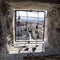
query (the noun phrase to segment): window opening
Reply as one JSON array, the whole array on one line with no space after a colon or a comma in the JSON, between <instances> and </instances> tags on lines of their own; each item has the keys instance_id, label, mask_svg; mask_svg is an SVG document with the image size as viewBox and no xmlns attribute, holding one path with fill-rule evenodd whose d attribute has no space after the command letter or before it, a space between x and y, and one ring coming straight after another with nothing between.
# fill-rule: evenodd
<instances>
[{"instance_id":1,"label":"window opening","mask_svg":"<svg viewBox=\"0 0 60 60\"><path fill-rule=\"evenodd\" d=\"M14 23L15 27L15 42L19 42L19 45L22 46L26 47L24 51L28 50L29 52L33 51L31 52L40 52L42 49L42 43L40 43L44 41L45 24L45 11L37 11L31 10L33 11L29 10L15 10L15 25ZM20 52L23 53L23 51Z\"/></svg>"},{"instance_id":2,"label":"window opening","mask_svg":"<svg viewBox=\"0 0 60 60\"><path fill-rule=\"evenodd\" d=\"M27 10L28 11L18 11L17 9L16 14L16 41L27 41L31 39L31 40L35 40L36 42L40 40L41 41L42 40L43 42L44 36L43 38L44 30L43 32L44 28L44 21L45 23L44 18L44 11L35 12L37 11L33 12L35 11L32 12ZM42 17L41 15L42 13Z\"/></svg>"}]
</instances>

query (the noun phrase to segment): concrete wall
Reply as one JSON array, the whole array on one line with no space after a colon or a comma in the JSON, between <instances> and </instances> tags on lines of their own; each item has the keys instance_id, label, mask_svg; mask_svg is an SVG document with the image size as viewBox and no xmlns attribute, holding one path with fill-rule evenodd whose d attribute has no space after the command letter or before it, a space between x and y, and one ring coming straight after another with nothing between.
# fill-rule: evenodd
<instances>
[{"instance_id":1,"label":"concrete wall","mask_svg":"<svg viewBox=\"0 0 60 60\"><path fill-rule=\"evenodd\" d=\"M48 29L49 28L48 30L49 34L48 41L50 45L59 50L60 48L60 5L55 5L53 6L49 9L48 14L49 25Z\"/></svg>"},{"instance_id":2,"label":"concrete wall","mask_svg":"<svg viewBox=\"0 0 60 60\"><path fill-rule=\"evenodd\" d=\"M20 10L24 9L25 11L25 9L32 10L30 9L37 10L46 10L47 12L47 24L46 24L48 28L46 29L48 29L47 32L47 36L45 37L48 37L48 41L47 39L46 41L49 45L50 46L58 50L60 49L60 30L59 32L60 29L55 30L57 29L55 28L60 28L60 5L58 4L54 4L44 3L34 2L29 1L25 2L12 3L12 1L10 4L12 9L22 9ZM45 31L46 31L46 30L45 29Z\"/></svg>"},{"instance_id":3,"label":"concrete wall","mask_svg":"<svg viewBox=\"0 0 60 60\"><path fill-rule=\"evenodd\" d=\"M58 4L54 4L44 3L34 2L28 1L24 1L26 2L21 2L15 3L17 2L13 3L15 2L8 3L11 5L9 12L9 16L8 14L7 20L9 24L9 29L8 27L7 33L9 33L9 31L12 35L13 29L12 30L13 24L13 9L22 9L20 10L24 9L25 11L25 9L32 10L30 9L37 10L46 10L47 12L47 24L46 24L48 28L47 34L48 40L45 41L48 43L49 43L49 45L59 50L60 48L60 32L58 30L57 32L58 28L56 31L57 26L58 27L60 28L60 5ZM46 30L45 29L45 31L46 31Z\"/></svg>"}]
</instances>

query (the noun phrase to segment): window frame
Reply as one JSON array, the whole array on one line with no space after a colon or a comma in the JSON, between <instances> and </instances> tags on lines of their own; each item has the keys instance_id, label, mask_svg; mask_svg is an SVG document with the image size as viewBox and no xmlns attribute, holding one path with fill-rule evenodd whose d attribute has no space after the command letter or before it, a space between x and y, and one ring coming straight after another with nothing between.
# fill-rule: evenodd
<instances>
[{"instance_id":1,"label":"window frame","mask_svg":"<svg viewBox=\"0 0 60 60\"><path fill-rule=\"evenodd\" d=\"M13 29L14 41L12 42L16 43L14 42L19 42L21 41L16 41L16 25L15 27L16 21L16 11L32 11L30 10L26 10L14 9L14 13L12 14L14 14L13 19ZM44 41L45 29L45 12L46 14L45 10L40 11L36 10L31 10L33 11L40 12L44 12L44 26L43 37L43 41ZM26 41L22 41L20 42L24 42ZM32 42L34 42L33 40ZM14 36L14 34L15 34L15 35Z\"/></svg>"}]
</instances>

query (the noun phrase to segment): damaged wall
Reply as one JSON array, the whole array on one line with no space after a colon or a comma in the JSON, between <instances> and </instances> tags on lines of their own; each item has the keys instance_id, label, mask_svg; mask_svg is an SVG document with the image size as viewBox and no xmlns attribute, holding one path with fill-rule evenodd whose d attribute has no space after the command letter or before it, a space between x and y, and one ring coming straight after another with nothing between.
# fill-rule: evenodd
<instances>
[{"instance_id":1,"label":"damaged wall","mask_svg":"<svg viewBox=\"0 0 60 60\"><path fill-rule=\"evenodd\" d=\"M59 50L60 48L60 4L54 4L44 3L34 2L29 1L25 2L12 3L12 1L10 4L12 9L22 9L26 10L24 9L33 10L31 9L36 10L46 10L47 12L47 16L48 22L47 20L48 24L47 22L48 26L47 24L48 29L47 36L48 36L48 40L46 42L50 44L48 45L54 48Z\"/></svg>"},{"instance_id":2,"label":"damaged wall","mask_svg":"<svg viewBox=\"0 0 60 60\"><path fill-rule=\"evenodd\" d=\"M60 47L58 46L59 44L59 39L60 33L58 32L57 32L56 28L60 25L59 20L60 22L59 18L60 19L59 15L60 17L60 5L58 4L54 4L44 3L34 2L28 1L26 2L19 2L15 3L17 2L13 3L15 2L8 3L12 6L11 7L9 11L9 14L7 18L7 28L8 28L7 33L9 33L9 32L11 33L14 31L12 29L13 25L12 27L13 23L12 25L13 19L13 9L24 9L33 10L31 9L36 10L46 10L48 14L47 13L48 23L48 33L49 37L48 35L48 41L50 45L55 47L56 48ZM8 26L8 25L9 25L10 26ZM60 27L59 26L59 28L60 28ZM11 29L11 30L10 31L10 29ZM11 32L11 31L12 31L12 32Z\"/></svg>"},{"instance_id":3,"label":"damaged wall","mask_svg":"<svg viewBox=\"0 0 60 60\"><path fill-rule=\"evenodd\" d=\"M12 31L8 31L12 29L10 27L11 25L9 27L9 23L12 23L10 22L11 20L11 16L9 20L9 14L10 16L9 12L10 8L9 10L10 7L11 6L7 3L3 1L0 1L0 60L4 60L4 58L8 52L8 47L7 49L8 43L8 39L7 39L10 33L11 36L10 32ZM8 23L8 24L7 25L7 23Z\"/></svg>"},{"instance_id":4,"label":"damaged wall","mask_svg":"<svg viewBox=\"0 0 60 60\"><path fill-rule=\"evenodd\" d=\"M49 25L49 29L48 30L49 34L48 41L50 45L59 50L60 50L60 5L55 5L53 6L49 9L48 14Z\"/></svg>"},{"instance_id":5,"label":"damaged wall","mask_svg":"<svg viewBox=\"0 0 60 60\"><path fill-rule=\"evenodd\" d=\"M48 19L48 32L47 35L48 35L48 40L46 42L49 43L49 46L52 46L54 48L58 50L60 49L60 5L59 4L39 3L39 2L31 2L31 1L28 1L28 2L18 2L18 3L13 3L13 2L9 3L11 5L11 8L9 9L9 14L8 17L6 18L6 20L3 20L7 22L7 36L12 35L13 31L12 27L13 27L13 9L28 9L28 10L31 10L32 9L32 10L46 10L48 14L47 14L47 19ZM2 16L2 19L0 19L0 22L4 18L4 16ZM2 41L2 39L0 39L0 41ZM11 36L11 38L14 36ZM0 16L1 17L1 15ZM8 24L8 23L10 23ZM4 44L3 42L2 42ZM1 13L0 14L1 14ZM8 26L9 25L9 26ZM1 35L0 35L1 36ZM7 37L6 37L7 38ZM8 40L8 39L7 39ZM12 39L13 40L13 39ZM5 41L5 40L4 40ZM1 45L0 45L1 46ZM4 53L4 52L3 53Z\"/></svg>"}]
</instances>

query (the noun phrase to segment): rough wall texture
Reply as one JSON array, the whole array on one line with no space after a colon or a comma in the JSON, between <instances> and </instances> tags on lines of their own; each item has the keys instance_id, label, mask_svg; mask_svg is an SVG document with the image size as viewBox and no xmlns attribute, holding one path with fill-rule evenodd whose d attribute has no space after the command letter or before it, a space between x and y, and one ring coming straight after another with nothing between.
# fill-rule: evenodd
<instances>
[{"instance_id":1,"label":"rough wall texture","mask_svg":"<svg viewBox=\"0 0 60 60\"><path fill-rule=\"evenodd\" d=\"M50 45L59 50L60 48L60 5L55 5L53 6L49 9L48 14L49 26L48 32L49 34L48 41Z\"/></svg>"},{"instance_id":2,"label":"rough wall texture","mask_svg":"<svg viewBox=\"0 0 60 60\"><path fill-rule=\"evenodd\" d=\"M10 5L7 3L3 1L1 1L0 4L0 60L1 60L5 59L3 58L6 54L7 52L8 54L7 44L8 46L8 39L7 39L10 34L11 36L10 32L11 32L11 28L10 29L11 25L8 24L10 24L12 20L11 19L11 15L9 19L9 17L10 13L9 15L9 9ZM9 31L9 30L10 30L10 31Z\"/></svg>"}]
</instances>

